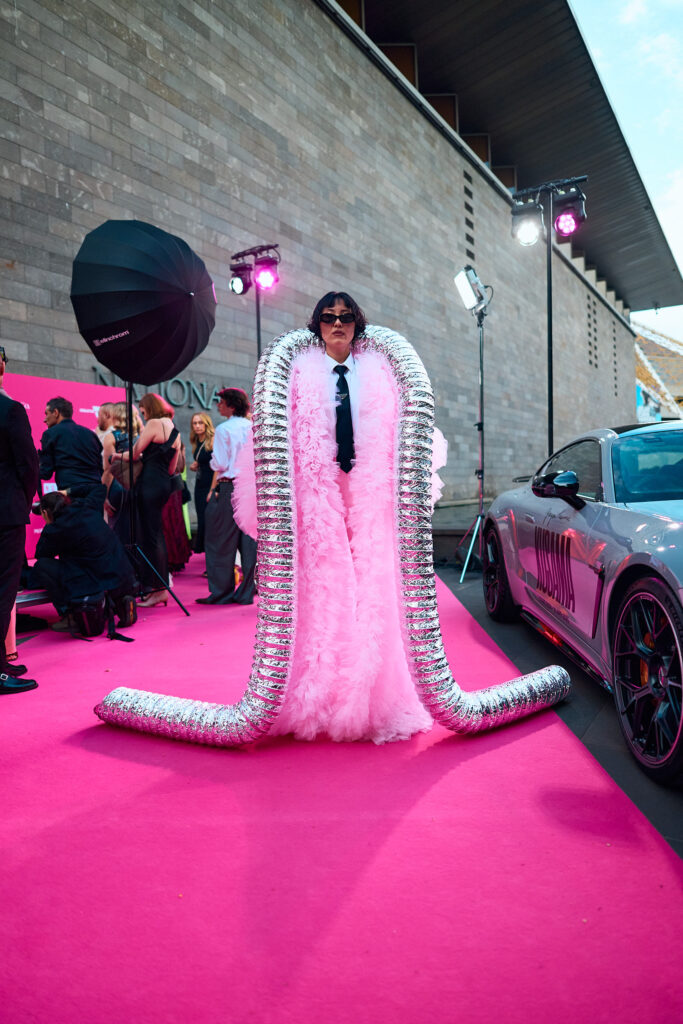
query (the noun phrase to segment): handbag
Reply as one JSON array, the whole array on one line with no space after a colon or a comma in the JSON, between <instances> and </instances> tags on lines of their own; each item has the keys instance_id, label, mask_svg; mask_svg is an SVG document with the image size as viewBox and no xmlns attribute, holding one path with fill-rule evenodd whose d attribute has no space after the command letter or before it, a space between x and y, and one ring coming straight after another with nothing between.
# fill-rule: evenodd
<instances>
[{"instance_id":1,"label":"handbag","mask_svg":"<svg viewBox=\"0 0 683 1024\"><path fill-rule=\"evenodd\" d=\"M126 490L130 490L131 484L131 466L130 461L118 460L116 461L110 461L110 471L114 479ZM142 461L132 462L132 481L136 483L142 471L143 465Z\"/></svg>"}]
</instances>

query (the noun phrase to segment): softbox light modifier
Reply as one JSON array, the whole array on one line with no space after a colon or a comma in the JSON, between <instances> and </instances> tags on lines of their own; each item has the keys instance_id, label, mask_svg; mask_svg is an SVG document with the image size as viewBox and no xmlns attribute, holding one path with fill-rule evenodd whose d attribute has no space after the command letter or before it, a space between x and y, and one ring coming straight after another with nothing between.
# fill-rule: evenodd
<instances>
[{"instance_id":1,"label":"softbox light modifier","mask_svg":"<svg viewBox=\"0 0 683 1024\"><path fill-rule=\"evenodd\" d=\"M215 323L216 298L213 283L203 262L183 240L145 222L133 220L109 220L86 235L72 266L71 299L79 330L97 360L124 380L148 386L175 377L206 348Z\"/></svg>"}]
</instances>

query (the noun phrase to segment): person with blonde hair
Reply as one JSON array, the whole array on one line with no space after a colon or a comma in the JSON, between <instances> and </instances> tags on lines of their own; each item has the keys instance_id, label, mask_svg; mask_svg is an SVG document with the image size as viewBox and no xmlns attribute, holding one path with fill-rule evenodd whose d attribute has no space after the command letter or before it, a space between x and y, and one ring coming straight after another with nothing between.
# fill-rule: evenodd
<instances>
[{"instance_id":1,"label":"person with blonde hair","mask_svg":"<svg viewBox=\"0 0 683 1024\"><path fill-rule=\"evenodd\" d=\"M145 556L165 583L162 587L158 577L143 559L139 567L139 575L145 596L139 603L141 607L152 607L158 604L166 605L168 597L168 555L163 531L162 510L171 493L173 476L177 467L181 445L180 435L173 423L173 408L157 393L146 393L140 400L139 405L145 424L133 447L133 462L142 461L143 467L136 485L137 511L137 543ZM128 450L112 455L112 460L129 461Z\"/></svg>"},{"instance_id":2,"label":"person with blonde hair","mask_svg":"<svg viewBox=\"0 0 683 1024\"><path fill-rule=\"evenodd\" d=\"M111 430L106 433L102 439L103 453L103 471L102 482L107 490L104 508L109 525L114 529L122 543L126 544L130 543L130 534L129 517L124 510L126 503L126 490L113 476L110 463L111 457L116 453L122 453L128 450L128 426L127 405L125 401L111 403ZM137 408L133 405L133 443L136 440L142 428L142 422Z\"/></svg>"},{"instance_id":3,"label":"person with blonde hair","mask_svg":"<svg viewBox=\"0 0 683 1024\"><path fill-rule=\"evenodd\" d=\"M194 414L191 421L190 442L193 452L193 461L188 468L197 474L194 489L194 498L197 521L197 530L194 549L196 553L203 553L205 549L205 514L208 495L212 486L213 472L211 466L215 429L211 416L206 412L202 411Z\"/></svg>"}]
</instances>

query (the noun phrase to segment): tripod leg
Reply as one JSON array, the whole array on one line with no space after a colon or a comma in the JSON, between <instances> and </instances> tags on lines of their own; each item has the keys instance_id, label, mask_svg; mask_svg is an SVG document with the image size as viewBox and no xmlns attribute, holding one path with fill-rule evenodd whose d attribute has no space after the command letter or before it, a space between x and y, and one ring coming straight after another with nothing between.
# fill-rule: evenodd
<instances>
[{"instance_id":1,"label":"tripod leg","mask_svg":"<svg viewBox=\"0 0 683 1024\"><path fill-rule=\"evenodd\" d=\"M147 557L139 546L134 546L135 555L140 557L152 571L161 584L163 589L167 590L170 595L188 617L191 615L182 603L175 593L172 587L169 585L168 580L165 581L163 577Z\"/></svg>"},{"instance_id":2,"label":"tripod leg","mask_svg":"<svg viewBox=\"0 0 683 1024\"><path fill-rule=\"evenodd\" d=\"M475 527L473 531L471 540L459 582L462 584L467 570L474 545L481 531L483 519L483 515L479 514L475 521Z\"/></svg>"}]
</instances>

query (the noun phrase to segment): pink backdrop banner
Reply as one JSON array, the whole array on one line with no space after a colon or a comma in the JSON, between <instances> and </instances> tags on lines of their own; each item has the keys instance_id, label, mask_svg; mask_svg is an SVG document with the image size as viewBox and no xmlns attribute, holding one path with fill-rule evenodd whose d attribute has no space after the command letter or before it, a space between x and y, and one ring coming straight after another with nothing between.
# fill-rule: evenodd
<instances>
[{"instance_id":1,"label":"pink backdrop banner","mask_svg":"<svg viewBox=\"0 0 683 1024\"><path fill-rule=\"evenodd\" d=\"M22 403L27 411L36 448L40 448L41 437L46 428L44 423L45 407L48 400L61 395L73 403L73 420L81 425L93 429L97 426L97 413L100 405L107 401L124 401L126 390L122 387L113 387L40 377L15 375L6 370L3 384L10 397ZM38 516L31 515L31 522L27 529L26 553L29 558L33 558L38 537L44 521Z\"/></svg>"}]
</instances>

